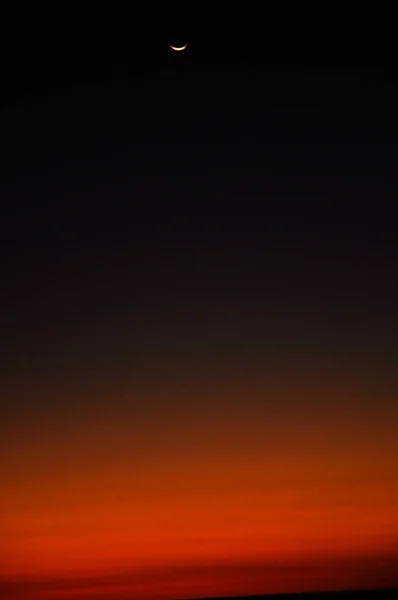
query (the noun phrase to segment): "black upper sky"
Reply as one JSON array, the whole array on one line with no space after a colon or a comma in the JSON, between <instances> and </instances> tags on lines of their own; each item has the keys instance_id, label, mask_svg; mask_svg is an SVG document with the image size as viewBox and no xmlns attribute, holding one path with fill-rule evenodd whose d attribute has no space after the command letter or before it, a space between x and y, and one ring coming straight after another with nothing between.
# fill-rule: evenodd
<instances>
[{"instance_id":1,"label":"black upper sky","mask_svg":"<svg viewBox=\"0 0 398 600\"><path fill-rule=\"evenodd\" d=\"M10 364L23 355L20 339L43 339L43 332L56 325L66 330L79 317L89 332L101 322L107 344L134 304L135 335L170 340L174 321L180 336L192 327L209 335L214 325L226 332L242 313L251 337L260 330L264 303L275 311L275 340L299 325L303 314L307 339L326 329L331 332L342 311L357 335L366 321L369 336L382 334L387 362L392 342L388 335L397 325L395 310L398 292L395 275L397 266L396 201L397 92L393 59L394 41L390 20L362 14L290 13L289 20L274 15L264 22L256 13L227 14L222 28L218 16L156 15L140 11L131 16L97 10L95 14L33 13L20 16L10 11L2 40L1 233L2 328ZM189 42L188 52L178 55L169 51L168 42ZM76 333L73 351L84 342Z\"/></svg>"}]
</instances>

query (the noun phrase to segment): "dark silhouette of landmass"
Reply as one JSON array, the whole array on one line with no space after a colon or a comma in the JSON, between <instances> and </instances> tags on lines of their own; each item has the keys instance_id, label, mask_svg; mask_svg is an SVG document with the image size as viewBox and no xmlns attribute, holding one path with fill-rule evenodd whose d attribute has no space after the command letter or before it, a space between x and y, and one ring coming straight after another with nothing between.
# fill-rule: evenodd
<instances>
[{"instance_id":1,"label":"dark silhouette of landmass","mask_svg":"<svg viewBox=\"0 0 398 600\"><path fill-rule=\"evenodd\" d=\"M300 593L277 594L224 597L201 598L191 598L185 600L346 600L372 600L378 598L383 600L398 599L398 587L393 589L371 590L340 591L322 592Z\"/></svg>"}]
</instances>

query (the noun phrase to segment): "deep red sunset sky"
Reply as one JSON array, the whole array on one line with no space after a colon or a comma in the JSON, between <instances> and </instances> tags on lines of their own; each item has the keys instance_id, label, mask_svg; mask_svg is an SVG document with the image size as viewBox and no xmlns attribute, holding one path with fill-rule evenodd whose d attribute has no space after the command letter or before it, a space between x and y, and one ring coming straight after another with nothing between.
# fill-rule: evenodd
<instances>
[{"instance_id":1,"label":"deep red sunset sky","mask_svg":"<svg viewBox=\"0 0 398 600\"><path fill-rule=\"evenodd\" d=\"M395 202L397 190L392 153L398 132L394 86L372 72L323 73L302 67L281 73L267 67L260 45L254 47L257 65L226 59L225 44L219 44L216 65L196 36L184 57L173 57L163 37L136 73L131 65L110 65L104 80L66 85L66 65L88 65L88 55L58 59L64 71L48 94L26 95L2 107L4 178L2 185L0 327L5 360L0 379L0 596L19 600L186 598L279 592L398 586L398 304ZM175 103L183 95L184 107Z\"/></svg>"}]
</instances>

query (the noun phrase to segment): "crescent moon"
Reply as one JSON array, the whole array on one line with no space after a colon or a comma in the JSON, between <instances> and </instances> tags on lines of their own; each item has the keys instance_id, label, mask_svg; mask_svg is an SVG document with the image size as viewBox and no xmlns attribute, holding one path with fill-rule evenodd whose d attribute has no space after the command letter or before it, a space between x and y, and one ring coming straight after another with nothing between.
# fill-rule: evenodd
<instances>
[{"instance_id":1,"label":"crescent moon","mask_svg":"<svg viewBox=\"0 0 398 600\"><path fill-rule=\"evenodd\" d=\"M177 52L180 52L186 49L188 45L189 44L185 44L185 45L179 47L171 45L170 46L171 49Z\"/></svg>"}]
</instances>

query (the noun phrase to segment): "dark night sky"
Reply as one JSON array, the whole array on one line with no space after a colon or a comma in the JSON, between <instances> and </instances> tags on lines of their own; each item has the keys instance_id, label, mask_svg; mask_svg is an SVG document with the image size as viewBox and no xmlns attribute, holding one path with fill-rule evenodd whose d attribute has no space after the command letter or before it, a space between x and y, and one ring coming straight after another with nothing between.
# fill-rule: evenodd
<instances>
[{"instance_id":1,"label":"dark night sky","mask_svg":"<svg viewBox=\"0 0 398 600\"><path fill-rule=\"evenodd\" d=\"M98 10L78 18L73 14L9 14L2 39L1 157L2 175L0 181L1 448L9 458L0 462L4 470L4 505L0 524L6 533L0 555L6 556L5 581L46 573L40 558L30 559L28 529L46 514L51 522L55 497L69 499L60 511L81 510L72 541L63 543L62 524L43 535L47 546L36 532L36 552L53 547L55 572L63 559L68 573L71 549L84 570L104 557L92 550L91 528L102 524L102 511L117 505L113 496L98 508L95 499L104 477L116 477L116 488L134 506L147 502L152 489L143 475L138 491L128 487L128 459L146 473L149 460L155 473L177 473L178 485L164 484L158 491L168 516L175 515L192 473L178 457L183 454L201 456L196 481L203 482L208 468L243 508L234 515L242 527L242 555L237 560L263 560L270 548L251 544L253 533L245 501L264 502L251 487L248 492L245 465L259 483L267 463L270 480L283 470L278 461L269 463L272 447L289 466L302 440L290 498L292 506L306 489L309 471L320 486L324 459L333 472L329 485L329 500L341 484L339 477L359 477L369 496L367 519L359 512L352 530L340 520L336 530L341 538L315 537L314 548L328 549L335 558L341 539L360 554L378 537L386 571L396 547L398 492L392 476L397 466L398 448L392 432L398 417L397 97L393 25L372 15L302 13L297 9L288 22L274 13L265 23L256 14L228 15L221 29L214 19L184 15L175 21L170 13L156 19L139 11L130 18ZM174 528L192 551L193 562L216 560L194 537L202 509L184 515L186 525ZM295 526L275 532L279 556L295 548L296 569L305 543ZM211 509L212 492L205 493L208 538L226 540L232 526L219 529L220 508ZM150 554L158 539L142 532L137 549L157 568L168 558L178 562L178 541L176 554ZM306 508L314 516L306 531L316 531L315 523L336 518L321 494L318 507ZM237 438L245 448L234 484L223 482L239 453L234 447ZM119 551L120 539L109 537L118 549L114 557L118 568L134 555L128 544ZM143 519L154 520L167 541L167 519L160 521L157 505ZM223 583L202 588L192 579L192 593L223 592ZM190 43L186 52L176 55L168 47L169 42ZM307 454L321 457L312 472L306 461ZM224 423L224 432L217 436L209 422ZM357 528L365 536L358 549L354 542ZM352 506L368 496L352 492ZM228 560L228 551L218 549L217 560ZM268 590L284 589L277 577ZM345 574L340 580L349 587L356 584ZM98 523L88 526L90 513L97 515ZM40 498L31 490L42 482ZM17 569L15 555L28 566ZM296 583L316 589L319 582ZM113 524L113 534L126 528ZM151 589L162 598L162 587Z\"/></svg>"}]
</instances>

